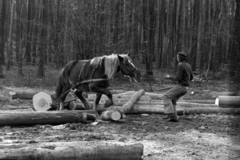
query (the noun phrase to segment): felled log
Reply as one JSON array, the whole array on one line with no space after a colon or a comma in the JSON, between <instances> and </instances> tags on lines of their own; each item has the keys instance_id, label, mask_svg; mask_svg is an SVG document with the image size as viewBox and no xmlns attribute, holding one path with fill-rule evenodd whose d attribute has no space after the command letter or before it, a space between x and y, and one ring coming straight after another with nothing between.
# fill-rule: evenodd
<instances>
[{"instance_id":1,"label":"felled log","mask_svg":"<svg viewBox=\"0 0 240 160\"><path fill-rule=\"evenodd\" d=\"M131 110L131 109L138 99L143 95L145 91L142 89L140 90L133 95L128 102L121 107L118 111L119 111L123 114L124 114Z\"/></svg>"},{"instance_id":2,"label":"felled log","mask_svg":"<svg viewBox=\"0 0 240 160\"><path fill-rule=\"evenodd\" d=\"M148 114L152 113L153 115L153 113L158 114L162 114L166 113L164 111L164 106L162 105L155 105L141 106L141 105L139 106L135 105L137 106L133 106L133 108L129 111L126 113L131 114ZM183 108L178 106L179 107L176 107L177 112L178 114L182 114L183 112Z\"/></svg>"},{"instance_id":3,"label":"felled log","mask_svg":"<svg viewBox=\"0 0 240 160\"><path fill-rule=\"evenodd\" d=\"M1 145L0 154L0 159L13 159L36 160L64 160L68 159L72 160L74 159L89 160L100 160L98 159L107 160L141 160L143 155L143 145L139 143L130 145L125 145L122 143L113 144L109 143L87 142L50 142L46 143L34 144L23 145L25 144L9 145Z\"/></svg>"},{"instance_id":4,"label":"felled log","mask_svg":"<svg viewBox=\"0 0 240 160\"><path fill-rule=\"evenodd\" d=\"M182 102L194 103L207 104L215 104L215 100L182 100ZM178 104L180 102L179 100Z\"/></svg>"},{"instance_id":5,"label":"felled log","mask_svg":"<svg viewBox=\"0 0 240 160\"><path fill-rule=\"evenodd\" d=\"M32 111L26 112L3 112L1 113L0 111L0 126L4 126L21 125L37 125L50 124L54 125L68 123L86 123L88 119L87 118L87 113L93 114L97 114L96 113L95 111L83 110L85 111L58 111L38 112L30 112Z\"/></svg>"},{"instance_id":6,"label":"felled log","mask_svg":"<svg viewBox=\"0 0 240 160\"><path fill-rule=\"evenodd\" d=\"M184 108L183 114L187 115L190 114L219 114L234 115L240 115L240 108L227 108L211 107L207 107L205 108Z\"/></svg>"},{"instance_id":7,"label":"felled log","mask_svg":"<svg viewBox=\"0 0 240 160\"><path fill-rule=\"evenodd\" d=\"M196 103L193 103L190 101L191 102L187 101L179 101L178 100L177 105L188 107L208 107L213 106L211 107L216 107L218 106L213 103L212 102L214 101L211 101L212 104L204 104L204 102L199 101L199 102L198 104L196 100ZM148 105L146 106L153 105L163 105L164 103L163 101L159 100L144 100L138 99L140 100L136 101L135 105ZM116 106L121 106L125 104L126 103L128 102L125 100L118 100L120 101L115 101L114 104Z\"/></svg>"},{"instance_id":8,"label":"felled log","mask_svg":"<svg viewBox=\"0 0 240 160\"><path fill-rule=\"evenodd\" d=\"M120 119L121 118L125 118L125 113L129 112L138 99L144 94L144 90L142 90L144 89L140 90L133 95L128 102L126 102L123 106L119 107L114 107L114 106L107 108L109 109L103 108L99 108L98 113L102 113L101 117L103 117L103 120L114 120L115 121ZM113 113L115 117L116 115L117 117L117 118L113 119L112 116ZM119 115L119 114L121 115L120 118L118 117Z\"/></svg>"},{"instance_id":9,"label":"felled log","mask_svg":"<svg viewBox=\"0 0 240 160\"><path fill-rule=\"evenodd\" d=\"M234 92L223 91L221 92L206 90L201 91L197 91L189 90L183 98L184 100L188 99L192 100L190 99L199 99L206 100L204 99L210 100L208 99L214 100L219 96L237 96L238 94Z\"/></svg>"},{"instance_id":10,"label":"felled log","mask_svg":"<svg viewBox=\"0 0 240 160\"><path fill-rule=\"evenodd\" d=\"M182 102L177 102L177 105L184 107L191 108L201 108L214 107L218 107L218 105L212 104L206 104L196 103Z\"/></svg>"},{"instance_id":11,"label":"felled log","mask_svg":"<svg viewBox=\"0 0 240 160\"><path fill-rule=\"evenodd\" d=\"M32 99L34 95L38 93L37 91L16 91L12 92L9 92L10 95L12 99L18 99L16 98L30 100Z\"/></svg>"},{"instance_id":12,"label":"felled log","mask_svg":"<svg viewBox=\"0 0 240 160\"><path fill-rule=\"evenodd\" d=\"M102 111L101 118L102 120L106 120L117 121L121 119L121 117L122 117L120 112L115 110L108 110L103 112Z\"/></svg>"},{"instance_id":13,"label":"felled log","mask_svg":"<svg viewBox=\"0 0 240 160\"><path fill-rule=\"evenodd\" d=\"M217 99L216 97L215 104L219 105L220 108L240 108L240 96L219 96Z\"/></svg>"},{"instance_id":14,"label":"felled log","mask_svg":"<svg viewBox=\"0 0 240 160\"><path fill-rule=\"evenodd\" d=\"M204 106L206 107L187 107L179 106L179 104L176 108L178 116L179 115L198 114L233 114L240 115L240 108L228 108L210 107ZM164 105L142 105L144 106L138 105L134 105L131 110L126 113L127 114L164 114ZM121 108L121 106L114 106L110 108L113 110L120 110ZM103 112L105 110L99 110L99 112Z\"/></svg>"},{"instance_id":15,"label":"felled log","mask_svg":"<svg viewBox=\"0 0 240 160\"><path fill-rule=\"evenodd\" d=\"M128 98L132 96L135 94L132 94L130 95L121 96L117 95L113 95L113 101L115 102L120 101L124 101L126 102L130 99ZM141 102L142 101L150 101L151 99L151 97L143 95L140 97ZM87 101L94 102L96 97L94 94L93 96L89 96L88 99L89 100ZM101 98L101 102L104 103L106 101L108 101L108 96L107 98L104 94ZM136 91L135 93L137 93Z\"/></svg>"}]
</instances>

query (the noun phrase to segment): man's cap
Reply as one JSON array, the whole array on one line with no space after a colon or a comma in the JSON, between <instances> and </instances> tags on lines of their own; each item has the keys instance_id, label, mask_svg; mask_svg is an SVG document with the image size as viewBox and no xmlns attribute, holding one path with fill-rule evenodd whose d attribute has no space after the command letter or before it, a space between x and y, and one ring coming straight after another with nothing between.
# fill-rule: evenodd
<instances>
[{"instance_id":1,"label":"man's cap","mask_svg":"<svg viewBox=\"0 0 240 160\"><path fill-rule=\"evenodd\" d=\"M187 55L183 52L178 52L178 55L185 57L187 57Z\"/></svg>"}]
</instances>

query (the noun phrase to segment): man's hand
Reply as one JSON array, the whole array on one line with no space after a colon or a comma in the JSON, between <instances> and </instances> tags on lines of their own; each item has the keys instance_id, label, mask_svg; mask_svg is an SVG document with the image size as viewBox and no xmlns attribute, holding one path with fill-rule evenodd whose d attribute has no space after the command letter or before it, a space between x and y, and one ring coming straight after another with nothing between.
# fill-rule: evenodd
<instances>
[{"instance_id":1,"label":"man's hand","mask_svg":"<svg viewBox=\"0 0 240 160\"><path fill-rule=\"evenodd\" d=\"M166 75L165 77L166 79L170 79L171 76L170 75Z\"/></svg>"},{"instance_id":2,"label":"man's hand","mask_svg":"<svg viewBox=\"0 0 240 160\"><path fill-rule=\"evenodd\" d=\"M174 78L172 76L168 75L167 76L166 74L165 79L174 80Z\"/></svg>"}]
</instances>

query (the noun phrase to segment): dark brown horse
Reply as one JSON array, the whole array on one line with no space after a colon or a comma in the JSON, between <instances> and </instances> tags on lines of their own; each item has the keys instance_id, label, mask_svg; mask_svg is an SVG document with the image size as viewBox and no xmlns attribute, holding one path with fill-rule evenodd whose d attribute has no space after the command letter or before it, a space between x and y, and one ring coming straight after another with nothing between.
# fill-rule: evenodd
<instances>
[{"instance_id":1,"label":"dark brown horse","mask_svg":"<svg viewBox=\"0 0 240 160\"><path fill-rule=\"evenodd\" d=\"M106 88L109 87L109 80L113 78L117 72L121 71L123 75L128 76L137 81L141 80L140 79L140 73L138 69L134 65L131 59L128 54L122 54L120 55L114 54L108 56L96 57L92 59L88 60L77 60L69 62L61 71L58 83L56 89L56 97L60 102L60 106L59 110L63 110L63 102L67 94L70 90L74 90L76 95L83 103L86 109L90 109L89 103L82 95L83 92L92 92L96 93L95 105L94 105L93 109L96 110L103 93L109 98L109 102L105 104L105 107L108 107L114 104L112 97L112 93Z\"/></svg>"}]
</instances>

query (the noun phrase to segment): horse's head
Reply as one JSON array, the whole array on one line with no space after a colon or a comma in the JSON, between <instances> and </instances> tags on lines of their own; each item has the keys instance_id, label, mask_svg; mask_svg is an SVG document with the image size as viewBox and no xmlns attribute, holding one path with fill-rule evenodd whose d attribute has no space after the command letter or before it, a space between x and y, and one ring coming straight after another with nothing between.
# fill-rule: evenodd
<instances>
[{"instance_id":1,"label":"horse's head","mask_svg":"<svg viewBox=\"0 0 240 160\"><path fill-rule=\"evenodd\" d=\"M130 59L129 54L122 54L118 55L118 56L120 64L120 70L122 73L123 74L130 77L136 81L140 81L141 74L139 70L137 69L133 63L131 57Z\"/></svg>"}]
</instances>

